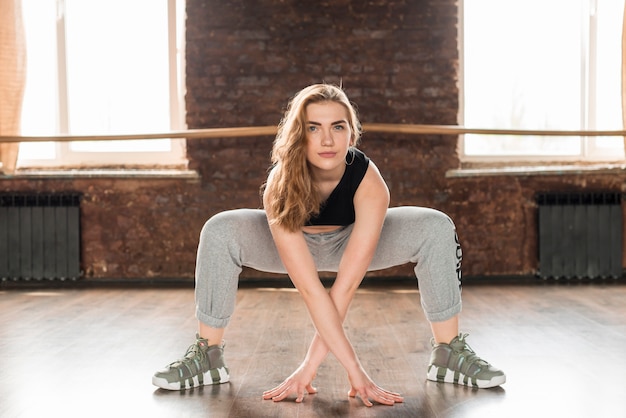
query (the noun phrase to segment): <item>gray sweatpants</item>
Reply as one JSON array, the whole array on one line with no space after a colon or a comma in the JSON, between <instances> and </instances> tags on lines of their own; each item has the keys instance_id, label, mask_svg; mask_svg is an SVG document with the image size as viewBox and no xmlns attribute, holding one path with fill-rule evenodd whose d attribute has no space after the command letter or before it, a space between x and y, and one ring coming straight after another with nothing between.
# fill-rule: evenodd
<instances>
[{"instance_id":1,"label":"gray sweatpants","mask_svg":"<svg viewBox=\"0 0 626 418\"><path fill-rule=\"evenodd\" d=\"M414 270L418 281L422 306L427 319L432 322L445 321L461 311L460 267L461 251L453 222L442 212L427 208L406 206L388 209L377 248L368 271L379 270L408 263L416 263ZM226 327L234 310L239 277L243 266L270 273L286 273L272 238L264 210L254 209L237 209L219 213L207 221L201 231L197 256L195 297L196 301L196 315L199 321L211 327L220 328ZM319 271L336 272L353 227L351 225L329 233L305 234L306 241Z\"/></svg>"}]
</instances>

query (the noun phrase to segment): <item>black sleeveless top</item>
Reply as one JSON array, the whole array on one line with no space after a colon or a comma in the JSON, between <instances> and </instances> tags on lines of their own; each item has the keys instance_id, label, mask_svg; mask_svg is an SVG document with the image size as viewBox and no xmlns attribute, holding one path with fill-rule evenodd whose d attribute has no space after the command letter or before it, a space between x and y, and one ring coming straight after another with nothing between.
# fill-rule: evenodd
<instances>
[{"instance_id":1,"label":"black sleeveless top","mask_svg":"<svg viewBox=\"0 0 626 418\"><path fill-rule=\"evenodd\" d=\"M339 183L331 193L326 201L322 202L319 215L315 217L311 217L305 224L307 226L326 225L333 225L346 226L355 222L354 196L369 166L369 159L364 153L359 150L354 148L350 148L346 157L346 169Z\"/></svg>"}]
</instances>

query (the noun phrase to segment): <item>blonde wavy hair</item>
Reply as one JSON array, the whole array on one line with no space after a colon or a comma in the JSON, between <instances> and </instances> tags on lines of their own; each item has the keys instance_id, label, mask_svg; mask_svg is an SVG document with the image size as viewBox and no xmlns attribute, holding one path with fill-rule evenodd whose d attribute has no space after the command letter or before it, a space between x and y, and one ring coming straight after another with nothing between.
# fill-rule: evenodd
<instances>
[{"instance_id":1,"label":"blonde wavy hair","mask_svg":"<svg viewBox=\"0 0 626 418\"><path fill-rule=\"evenodd\" d=\"M346 108L348 115L348 123L352 133L350 147L357 145L361 136L361 126L354 107L341 87L328 84L315 84L303 89L292 98L278 127L277 135L274 141L271 156L272 165L270 175L271 180L262 186L261 193L265 195L265 210L271 224L279 225L290 231L299 230L311 216L319 214L321 202L316 188L313 182L306 156L306 135L305 131L306 117L306 109L309 104L329 101L339 103Z\"/></svg>"}]
</instances>

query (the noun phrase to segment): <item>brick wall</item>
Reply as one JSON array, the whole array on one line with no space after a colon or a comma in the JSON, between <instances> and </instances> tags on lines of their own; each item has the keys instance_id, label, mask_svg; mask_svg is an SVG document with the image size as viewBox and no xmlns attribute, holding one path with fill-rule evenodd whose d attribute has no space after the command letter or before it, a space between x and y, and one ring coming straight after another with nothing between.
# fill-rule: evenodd
<instances>
[{"instance_id":1,"label":"brick wall","mask_svg":"<svg viewBox=\"0 0 626 418\"><path fill-rule=\"evenodd\" d=\"M306 85L323 81L343 84L350 98L357 104L363 122L456 124L458 104L457 76L456 17L455 1L385 1L351 2L201 1L187 1L187 121L189 128L265 125L276 125L289 98ZM215 167L214 160L228 161L233 157L232 166L241 169L241 161L252 159L251 172L228 175L251 178L258 183L258 175L266 168L269 145L268 139L248 140L194 141L188 144L192 168L201 171L204 179L209 179ZM373 143L389 139L365 134L363 148L374 153L373 157L392 159L396 167L420 166L430 153L442 167L457 165L454 149L455 139L428 138L419 140L413 138L397 139L397 147L387 147L390 153L381 155ZM400 172L404 176L410 175L402 168Z\"/></svg>"},{"instance_id":2,"label":"brick wall","mask_svg":"<svg viewBox=\"0 0 626 418\"><path fill-rule=\"evenodd\" d=\"M356 103L362 122L456 124L458 107L457 66L458 62L455 1L325 1L319 2L227 1L187 1L187 121L189 128L267 125L276 125L289 98L304 86L324 81L343 85L352 101ZM361 148L378 164L390 187L393 204L441 204L447 188L444 178L446 168L458 166L455 137L410 137L370 134L365 132ZM225 206L246 206L258 204L258 187L264 177L271 145L271 138L190 142L188 146L191 167L202 173L203 182ZM386 274L407 274L405 267Z\"/></svg>"},{"instance_id":3,"label":"brick wall","mask_svg":"<svg viewBox=\"0 0 626 418\"><path fill-rule=\"evenodd\" d=\"M457 124L458 105L457 0L290 1L286 0L187 0L186 84L187 121L189 128L277 125L289 97L306 85L323 81L341 84L358 107L363 123ZM258 190L265 177L272 137L233 139L189 139L187 148L190 168L199 172L199 180L177 179L0 179L0 190L72 190L84 193L82 208L83 267L87 278L192 278L199 228L209 216L225 209L260 206ZM537 267L535 192L548 190L607 189L626 191L626 174L579 174L563 176L499 176L446 179L446 170L459 167L457 137L436 135L418 136L366 134L361 147L377 164L391 189L392 205L420 205L438 208L450 214L456 222L464 253L463 273L467 275L531 275ZM409 265L376 274L409 276L413 273ZM266 276L246 270L244 276Z\"/></svg>"}]
</instances>

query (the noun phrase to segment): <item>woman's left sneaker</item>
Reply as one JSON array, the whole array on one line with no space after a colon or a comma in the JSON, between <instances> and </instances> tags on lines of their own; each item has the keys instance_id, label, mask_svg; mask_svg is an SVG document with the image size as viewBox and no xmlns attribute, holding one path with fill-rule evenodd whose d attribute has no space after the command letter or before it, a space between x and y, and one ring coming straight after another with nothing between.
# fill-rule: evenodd
<instances>
[{"instance_id":1,"label":"woman's left sneaker","mask_svg":"<svg viewBox=\"0 0 626 418\"><path fill-rule=\"evenodd\" d=\"M448 344L441 343L437 344L432 342L433 348L430 358L427 374L427 379L433 381L440 382L451 383L479 388L490 388L504 384L506 380L505 374L500 370L495 368L485 361L478 357L465 340L468 334L461 334L456 337Z\"/></svg>"}]
</instances>

